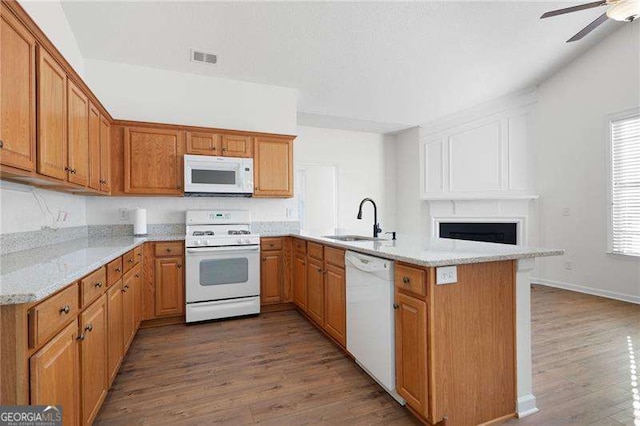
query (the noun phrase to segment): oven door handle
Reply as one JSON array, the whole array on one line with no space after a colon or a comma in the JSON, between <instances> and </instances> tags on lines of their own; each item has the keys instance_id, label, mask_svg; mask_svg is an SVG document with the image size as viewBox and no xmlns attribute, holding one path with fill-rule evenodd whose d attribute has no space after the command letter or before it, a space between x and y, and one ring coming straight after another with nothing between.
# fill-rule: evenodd
<instances>
[{"instance_id":1,"label":"oven door handle","mask_svg":"<svg viewBox=\"0 0 640 426\"><path fill-rule=\"evenodd\" d=\"M259 251L260 247L259 245L251 245L247 246L235 246L213 247L191 248L186 249L187 253L202 253L213 252L236 251Z\"/></svg>"}]
</instances>

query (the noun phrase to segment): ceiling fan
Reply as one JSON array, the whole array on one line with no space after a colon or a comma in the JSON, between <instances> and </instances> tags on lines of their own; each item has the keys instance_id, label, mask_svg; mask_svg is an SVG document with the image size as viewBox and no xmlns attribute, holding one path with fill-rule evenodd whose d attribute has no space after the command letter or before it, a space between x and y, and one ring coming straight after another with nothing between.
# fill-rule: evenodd
<instances>
[{"instance_id":1,"label":"ceiling fan","mask_svg":"<svg viewBox=\"0 0 640 426\"><path fill-rule=\"evenodd\" d=\"M610 18L617 21L621 21L632 22L640 17L640 0L602 0L593 2L566 8L550 11L543 14L541 19L602 6L609 6L606 12L601 15L572 37L566 42L573 42L581 39L600 25Z\"/></svg>"}]
</instances>

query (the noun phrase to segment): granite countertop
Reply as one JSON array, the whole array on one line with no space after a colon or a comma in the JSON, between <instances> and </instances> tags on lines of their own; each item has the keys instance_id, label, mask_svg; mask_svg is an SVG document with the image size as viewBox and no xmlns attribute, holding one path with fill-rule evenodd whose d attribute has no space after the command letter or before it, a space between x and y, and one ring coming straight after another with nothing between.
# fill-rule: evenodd
<instances>
[{"instance_id":1,"label":"granite countertop","mask_svg":"<svg viewBox=\"0 0 640 426\"><path fill-rule=\"evenodd\" d=\"M429 267L434 267L507 260L513 260L549 256L563 255L565 250L517 246L511 245L458 240L435 238L426 241L409 235L398 235L397 240L380 239L375 241L341 241L323 237L304 232L297 234L288 234L304 239L378 257Z\"/></svg>"},{"instance_id":2,"label":"granite countertop","mask_svg":"<svg viewBox=\"0 0 640 426\"><path fill-rule=\"evenodd\" d=\"M18 304L39 301L81 278L130 250L147 241L163 241L184 240L184 234L178 235L163 234L143 237L126 236L112 237L95 237L83 238L8 254L0 256L0 305Z\"/></svg>"}]
</instances>

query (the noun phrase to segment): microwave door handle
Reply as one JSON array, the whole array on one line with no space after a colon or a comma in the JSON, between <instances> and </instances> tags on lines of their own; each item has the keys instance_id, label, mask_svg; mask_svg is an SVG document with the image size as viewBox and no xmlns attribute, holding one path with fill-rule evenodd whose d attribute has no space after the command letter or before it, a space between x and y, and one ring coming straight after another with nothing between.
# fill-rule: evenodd
<instances>
[{"instance_id":1,"label":"microwave door handle","mask_svg":"<svg viewBox=\"0 0 640 426\"><path fill-rule=\"evenodd\" d=\"M257 246L239 246L217 247L190 248L187 249L187 253L203 253L212 252L235 251L259 251L260 246L256 245Z\"/></svg>"}]
</instances>

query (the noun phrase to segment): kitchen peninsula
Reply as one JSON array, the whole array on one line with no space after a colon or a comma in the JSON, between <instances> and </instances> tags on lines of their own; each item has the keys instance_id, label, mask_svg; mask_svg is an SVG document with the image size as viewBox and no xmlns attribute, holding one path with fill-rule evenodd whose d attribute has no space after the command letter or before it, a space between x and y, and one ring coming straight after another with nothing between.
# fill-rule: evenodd
<instances>
[{"instance_id":1,"label":"kitchen peninsula","mask_svg":"<svg viewBox=\"0 0 640 426\"><path fill-rule=\"evenodd\" d=\"M398 240L339 241L315 235L275 231L261 239L264 254L272 243L283 252L283 302L293 302L301 313L322 329L323 321L339 312L331 325L335 331L345 327L344 294L340 296L337 310L331 305L320 322L308 310L312 303L314 282L323 288L323 310L331 291L344 286L344 275L340 278L340 265L344 269L344 252L348 250L396 261L395 285L397 389L411 411L422 420L435 424L446 418L448 424L477 424L536 412L535 401L531 391L529 272L534 266L534 257L560 255L562 251L440 239L423 242L401 235ZM41 382L47 373L37 370L38 354L66 334L74 338L67 339L70 368L78 364L75 345L86 345L90 340L75 340L95 331L84 332L84 315L106 295L92 290L105 279L114 286L111 274L133 275L145 282L135 294L133 329L137 328L150 310L160 312L156 303L184 303L184 289L169 288L184 285L179 267L184 255L181 236L169 235L155 238L114 237L86 238L1 256L3 268L0 278L0 300L2 316L3 404L36 403L39 389L62 385L72 401L79 394L76 382L63 383ZM457 277L454 284L437 285L437 267L456 265ZM338 278L326 286L311 266L318 263L333 271ZM51 319L46 337L37 330L45 325L34 320L38 313L48 315L42 308L55 303L48 309ZM97 394L90 416L95 416L107 391ZM164 295L153 287L153 262L160 262L155 272L155 285L166 286ZM163 275L177 274L174 281L161 281ZM176 306L178 318L183 320L184 306ZM262 286L266 285L264 276L269 267L263 264ZM74 375L80 381L88 372ZM63 309L70 304L71 316ZM134 258L135 253L143 253L140 260ZM108 312L109 297L104 301ZM109 384L114 378L111 370Z\"/></svg>"}]
</instances>

